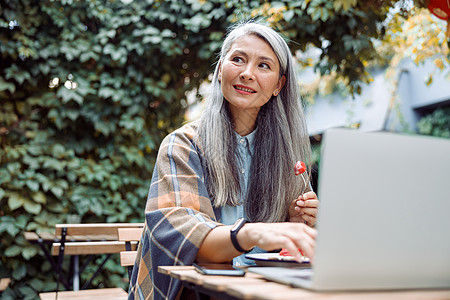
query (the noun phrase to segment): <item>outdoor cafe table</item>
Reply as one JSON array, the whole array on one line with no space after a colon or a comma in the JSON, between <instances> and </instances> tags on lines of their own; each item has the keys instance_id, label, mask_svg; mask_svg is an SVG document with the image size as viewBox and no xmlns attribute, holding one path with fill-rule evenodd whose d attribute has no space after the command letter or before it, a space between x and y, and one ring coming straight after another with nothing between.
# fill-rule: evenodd
<instances>
[{"instance_id":1,"label":"outdoor cafe table","mask_svg":"<svg viewBox=\"0 0 450 300\"><path fill-rule=\"evenodd\" d=\"M392 300L402 299L406 300L415 299L425 299L429 300L446 299L450 299L450 289L442 290L412 290L390 291L352 292L315 292L303 289L293 288L287 285L277 283L265 280L262 276L252 273L248 273L243 277L203 275L194 270L193 266L160 266L157 270L161 273L172 277L181 280L183 286L187 287L195 291L198 296L202 294L202 299L207 295L214 298L221 299L265 299L280 300L309 299L313 300L318 299L331 299L335 300L352 299L383 299Z\"/></svg>"}]
</instances>

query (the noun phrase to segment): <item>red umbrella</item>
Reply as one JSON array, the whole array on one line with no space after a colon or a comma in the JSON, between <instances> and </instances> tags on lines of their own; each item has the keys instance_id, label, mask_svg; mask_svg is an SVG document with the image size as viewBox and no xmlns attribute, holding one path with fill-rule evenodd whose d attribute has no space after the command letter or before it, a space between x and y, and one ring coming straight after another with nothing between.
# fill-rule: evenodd
<instances>
[{"instance_id":1,"label":"red umbrella","mask_svg":"<svg viewBox=\"0 0 450 300\"><path fill-rule=\"evenodd\" d=\"M447 36L450 37L450 0L430 0L428 3L428 8L431 12L433 14L439 18L447 21Z\"/></svg>"},{"instance_id":2,"label":"red umbrella","mask_svg":"<svg viewBox=\"0 0 450 300\"><path fill-rule=\"evenodd\" d=\"M439 18L444 20L448 20L450 17L450 0L430 0L428 3L428 8L433 14Z\"/></svg>"}]
</instances>

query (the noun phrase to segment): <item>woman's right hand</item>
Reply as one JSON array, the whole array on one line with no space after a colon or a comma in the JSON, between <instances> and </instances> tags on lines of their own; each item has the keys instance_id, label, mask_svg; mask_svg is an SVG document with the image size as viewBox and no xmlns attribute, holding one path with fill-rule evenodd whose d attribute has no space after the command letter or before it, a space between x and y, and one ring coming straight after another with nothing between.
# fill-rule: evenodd
<instances>
[{"instance_id":1,"label":"woman's right hand","mask_svg":"<svg viewBox=\"0 0 450 300\"><path fill-rule=\"evenodd\" d=\"M284 223L246 223L237 235L238 243L245 249L250 249L256 246L262 249L270 251L276 249L284 248L292 254L297 261L301 262L301 256L298 249L301 249L305 256L307 256L312 262L314 257L315 240L317 234L316 230L302 223L295 223L288 222Z\"/></svg>"}]
</instances>

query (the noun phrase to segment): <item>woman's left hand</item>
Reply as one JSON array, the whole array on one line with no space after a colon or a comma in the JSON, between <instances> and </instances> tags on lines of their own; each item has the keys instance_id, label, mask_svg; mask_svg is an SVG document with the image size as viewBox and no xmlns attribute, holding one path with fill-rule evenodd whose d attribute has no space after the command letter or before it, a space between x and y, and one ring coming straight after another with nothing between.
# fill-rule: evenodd
<instances>
[{"instance_id":1,"label":"woman's left hand","mask_svg":"<svg viewBox=\"0 0 450 300\"><path fill-rule=\"evenodd\" d=\"M317 214L319 203L316 193L312 191L309 191L302 195L301 195L296 199L292 201L289 210L289 222L298 222L305 223L311 227L315 225L317 221Z\"/></svg>"}]
</instances>

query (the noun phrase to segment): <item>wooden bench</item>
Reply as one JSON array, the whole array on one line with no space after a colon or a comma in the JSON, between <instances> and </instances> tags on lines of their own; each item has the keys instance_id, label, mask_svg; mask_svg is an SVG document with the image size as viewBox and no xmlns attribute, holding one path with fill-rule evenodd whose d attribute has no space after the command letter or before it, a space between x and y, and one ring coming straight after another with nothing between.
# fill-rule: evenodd
<instances>
[{"instance_id":1,"label":"wooden bench","mask_svg":"<svg viewBox=\"0 0 450 300\"><path fill-rule=\"evenodd\" d=\"M122 288L107 288L88 290L86 289L95 277L101 270L103 266L112 254L124 251L128 248L132 251L136 250L138 241L131 241L127 246L125 241L119 241L118 229L138 229L142 230L144 223L93 223L91 224L56 224L55 241L52 245L51 255L58 256L58 262L51 265L56 265L56 270L58 278L58 289L60 280L67 288L67 280L65 285L64 282L64 277L61 272L63 259L65 255L71 255L73 263L73 291L68 291L58 292L58 299L127 299L127 294ZM78 266L78 255L106 255L102 262L97 268L96 272L92 276L79 291L79 275L84 269L80 270ZM42 293L39 295L42 300L47 299L55 299L56 293L52 292L50 293ZM30 234L28 238L33 238Z\"/></svg>"}]
</instances>

